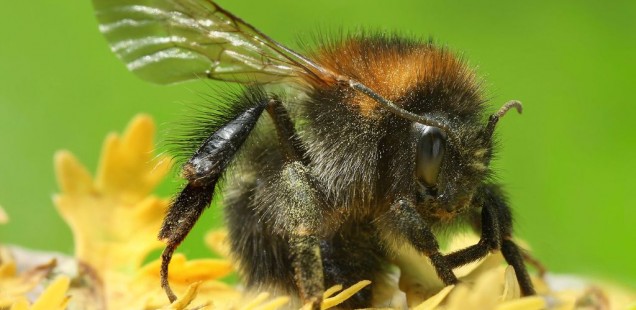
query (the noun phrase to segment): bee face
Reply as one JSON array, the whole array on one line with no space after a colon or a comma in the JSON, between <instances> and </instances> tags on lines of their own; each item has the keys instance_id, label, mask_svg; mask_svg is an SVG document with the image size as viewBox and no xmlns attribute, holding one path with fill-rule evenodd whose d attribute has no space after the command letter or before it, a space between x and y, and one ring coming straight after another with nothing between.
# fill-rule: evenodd
<instances>
[{"instance_id":1,"label":"bee face","mask_svg":"<svg viewBox=\"0 0 636 310\"><path fill-rule=\"evenodd\" d=\"M467 131L461 133L455 132L456 139L450 140L448 135L436 127L424 127L415 123L415 140L416 138L415 159L416 163L415 178L418 185L417 199L420 210L430 218L448 220L468 209L476 190L489 176L489 157L492 152L490 141L485 141L479 131L475 133ZM476 126L477 130L482 129Z\"/></svg>"}]
</instances>

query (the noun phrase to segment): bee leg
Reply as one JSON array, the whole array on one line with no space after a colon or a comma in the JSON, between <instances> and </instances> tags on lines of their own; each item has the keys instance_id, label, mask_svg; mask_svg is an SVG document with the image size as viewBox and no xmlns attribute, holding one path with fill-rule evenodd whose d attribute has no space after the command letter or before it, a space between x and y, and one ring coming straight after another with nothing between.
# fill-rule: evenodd
<instances>
[{"instance_id":1,"label":"bee leg","mask_svg":"<svg viewBox=\"0 0 636 310\"><path fill-rule=\"evenodd\" d=\"M324 291L324 278L323 269L319 246L319 241L317 237L308 235L306 236L297 235L290 238L291 253L296 282L300 293L303 304L311 303L313 309L319 309L322 301L322 295Z\"/></svg>"},{"instance_id":2,"label":"bee leg","mask_svg":"<svg viewBox=\"0 0 636 310\"><path fill-rule=\"evenodd\" d=\"M459 281L453 272L451 267L439 250L439 245L431 230L422 218L414 208L411 202L401 199L391 206L388 218L388 226L392 233L407 239L408 242L415 247L415 249L427 256L436 270L439 277L446 285L456 284Z\"/></svg>"},{"instance_id":3,"label":"bee leg","mask_svg":"<svg viewBox=\"0 0 636 310\"><path fill-rule=\"evenodd\" d=\"M271 221L276 232L284 236L289 243L290 257L296 284L302 300L304 304L311 303L314 308L319 309L324 291L324 277L319 237L324 231L322 225L325 217L323 213L325 205L322 199L323 195L317 190L316 183L305 166L297 160L284 164L277 178L268 184L271 192L275 194L268 208L267 221Z\"/></svg>"},{"instance_id":4,"label":"bee leg","mask_svg":"<svg viewBox=\"0 0 636 310\"><path fill-rule=\"evenodd\" d=\"M536 293L524 262L522 251L518 245L513 241L512 232L512 217L511 210L502 195L498 197L492 197L492 203L488 204L488 209L491 209L498 215L501 240L501 251L506 261L513 267L523 296L535 295Z\"/></svg>"},{"instance_id":5,"label":"bee leg","mask_svg":"<svg viewBox=\"0 0 636 310\"><path fill-rule=\"evenodd\" d=\"M190 231L206 207L210 205L216 183L215 180L203 186L198 186L189 184L184 188L173 202L163 223L158 237L166 242L166 246L161 256L162 260L160 273L161 279L161 286L172 303L178 298L170 287L168 279L168 267L174 252Z\"/></svg>"},{"instance_id":6,"label":"bee leg","mask_svg":"<svg viewBox=\"0 0 636 310\"><path fill-rule=\"evenodd\" d=\"M279 145L286 162L290 162L297 161L301 163L305 166L309 164L309 160L306 157L306 151L305 147L298 136L295 130L294 124L285 108L280 100L274 97L267 106L267 111L273 121L279 140Z\"/></svg>"},{"instance_id":7,"label":"bee leg","mask_svg":"<svg viewBox=\"0 0 636 310\"><path fill-rule=\"evenodd\" d=\"M475 261L487 255L490 251L501 250L506 261L512 266L515 271L521 291L524 296L535 295L536 293L524 263L524 259L521 249L516 245L512 239L512 215L509 207L500 188L496 185L488 185L481 188L474 199L474 203L481 207L481 220L476 216L475 229L481 230L481 239L477 244L450 254L445 256L448 262L454 267L466 264L470 262Z\"/></svg>"},{"instance_id":8,"label":"bee leg","mask_svg":"<svg viewBox=\"0 0 636 310\"><path fill-rule=\"evenodd\" d=\"M501 249L501 240L498 216L491 207L482 206L480 215L475 214L474 225L474 229L478 231L481 230L481 234L479 242L476 244L449 254L445 255L445 258L449 265L453 268L465 265L478 260L484 257L492 251Z\"/></svg>"},{"instance_id":9,"label":"bee leg","mask_svg":"<svg viewBox=\"0 0 636 310\"><path fill-rule=\"evenodd\" d=\"M261 98L260 102L253 102L252 106L241 112L213 133L207 138L183 168L183 173L188 183L180 193L173 201L165 217L159 233L159 239L166 242L166 247L162 254L162 261L160 273L161 277L161 285L170 301L174 302L177 298L169 285L168 276L168 269L173 253L188 234L200 216L204 209L210 205L217 182L233 158L235 154L246 139L269 102L269 98ZM240 100L250 100L244 98Z\"/></svg>"},{"instance_id":10,"label":"bee leg","mask_svg":"<svg viewBox=\"0 0 636 310\"><path fill-rule=\"evenodd\" d=\"M537 295L533 285L524 263L524 261L521 250L518 245L516 245L510 236L508 237L504 237L501 250L504 257L508 263L512 266L515 271L516 276L523 296Z\"/></svg>"},{"instance_id":11,"label":"bee leg","mask_svg":"<svg viewBox=\"0 0 636 310\"><path fill-rule=\"evenodd\" d=\"M272 190L278 194L269 209L274 210L274 223L280 223L276 229L288 237L291 252L292 266L294 270L295 278L303 303L311 303L314 309L320 309L324 287L324 276L318 234L324 221L323 211L327 209L324 200L325 195L318 189L318 182L312 176L307 166L304 147L296 134L293 123L286 110L279 100L275 99L267 105L267 110L273 121L279 138L279 145L285 160L278 180L272 184Z\"/></svg>"}]
</instances>

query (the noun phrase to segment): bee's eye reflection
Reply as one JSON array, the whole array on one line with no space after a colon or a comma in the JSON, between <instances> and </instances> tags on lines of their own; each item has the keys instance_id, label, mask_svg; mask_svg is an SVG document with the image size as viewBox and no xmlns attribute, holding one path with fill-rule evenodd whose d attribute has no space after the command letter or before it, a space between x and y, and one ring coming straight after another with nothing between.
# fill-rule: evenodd
<instances>
[{"instance_id":1,"label":"bee's eye reflection","mask_svg":"<svg viewBox=\"0 0 636 310\"><path fill-rule=\"evenodd\" d=\"M415 175L418 181L423 185L430 188L436 186L439 172L445 151L446 136L444 132L438 128L415 123L416 147L416 164Z\"/></svg>"}]
</instances>

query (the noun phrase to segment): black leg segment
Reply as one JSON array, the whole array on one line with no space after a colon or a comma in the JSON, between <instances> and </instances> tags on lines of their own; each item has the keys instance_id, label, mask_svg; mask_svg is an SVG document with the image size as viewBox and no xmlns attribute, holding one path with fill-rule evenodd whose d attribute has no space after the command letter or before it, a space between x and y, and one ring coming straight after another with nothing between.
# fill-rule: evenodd
<instances>
[{"instance_id":1,"label":"black leg segment","mask_svg":"<svg viewBox=\"0 0 636 310\"><path fill-rule=\"evenodd\" d=\"M283 156L284 162L279 175L271 185L271 190L274 194L268 208L268 216L274 223L274 229L288 238L291 257L297 287L303 303L311 303L313 309L320 309L324 287L324 275L320 247L320 241L319 236L324 236L326 229L322 225L329 213L324 193L319 187L319 183L311 174L305 154L305 148L296 134L294 124L285 108L280 101L273 99L268 106L267 110L272 119L277 133L280 149Z\"/></svg>"},{"instance_id":2,"label":"black leg segment","mask_svg":"<svg viewBox=\"0 0 636 310\"><path fill-rule=\"evenodd\" d=\"M537 294L534 288L529 275L525 266L523 257L521 253L521 249L508 237L503 240L501 250L504 257L509 264L514 268L517 279L520 286L521 292L523 296L528 296Z\"/></svg>"},{"instance_id":3,"label":"black leg segment","mask_svg":"<svg viewBox=\"0 0 636 310\"><path fill-rule=\"evenodd\" d=\"M323 194L317 186L317 182L312 177L308 169L302 163L295 161L284 165L276 181L271 186L273 196L265 217L272 222L277 233L288 237L291 259L294 271L296 284L301 297L304 303L312 302L314 307L319 307L324 289L324 278L319 240L319 236L325 235L325 227L322 226L324 219L328 216Z\"/></svg>"},{"instance_id":4,"label":"black leg segment","mask_svg":"<svg viewBox=\"0 0 636 310\"><path fill-rule=\"evenodd\" d=\"M166 247L162 253L161 278L161 285L172 303L177 297L171 289L168 280L168 267L174 252L190 231L204 210L211 203L216 180L203 186L196 186L192 184L188 184L181 192L173 202L164 220L158 237L166 242Z\"/></svg>"},{"instance_id":5,"label":"black leg segment","mask_svg":"<svg viewBox=\"0 0 636 310\"><path fill-rule=\"evenodd\" d=\"M221 176L251 132L269 101L262 91L250 92L246 91L245 95L237 99L237 105L246 106L244 110L240 112L224 124L219 124L218 128L206 139L195 153L183 167L183 173L188 183L178 196L174 200L165 218L158 237L166 242L166 247L162 255L161 278L161 284L171 302L177 298L170 288L168 280L168 267L173 253L190 231L206 207L210 205L216 185ZM254 97L254 92L261 95Z\"/></svg>"},{"instance_id":6,"label":"black leg segment","mask_svg":"<svg viewBox=\"0 0 636 310\"><path fill-rule=\"evenodd\" d=\"M278 99L272 99L267 107L267 110L273 121L276 129L280 147L284 157L287 162L294 161L301 161L304 165L308 165L309 161L306 157L306 150L300 139L296 133L293 121L291 119L286 109Z\"/></svg>"},{"instance_id":7,"label":"black leg segment","mask_svg":"<svg viewBox=\"0 0 636 310\"><path fill-rule=\"evenodd\" d=\"M445 255L446 260L451 267L454 268L476 261L484 257L491 251L500 249L501 242L500 227L499 228L498 214L495 214L493 208L487 207L483 207L481 210L481 221L477 221L477 223L481 223L481 236L479 242L476 244L449 254Z\"/></svg>"},{"instance_id":8,"label":"black leg segment","mask_svg":"<svg viewBox=\"0 0 636 310\"><path fill-rule=\"evenodd\" d=\"M450 266L440 252L438 243L428 224L422 218L409 201L401 199L392 205L388 215L388 221L387 226L397 238L404 238L417 250L429 258L439 277L446 285L456 284L458 281Z\"/></svg>"},{"instance_id":9,"label":"black leg segment","mask_svg":"<svg viewBox=\"0 0 636 310\"><path fill-rule=\"evenodd\" d=\"M492 251L500 250L508 264L514 268L521 291L524 296L532 295L536 294L531 280L524 263L524 259L520 248L512 241L512 215L509 207L502 192L498 186L493 184L489 184L479 189L473 201L475 205L476 209L481 209L481 216L476 216L474 222L474 228L481 231L481 237L479 243L469 247L449 254L445 256L447 262L453 268L478 260L484 257Z\"/></svg>"},{"instance_id":10,"label":"black leg segment","mask_svg":"<svg viewBox=\"0 0 636 310\"><path fill-rule=\"evenodd\" d=\"M313 308L320 309L320 305L322 301L322 295L324 291L324 278L322 262L319 245L319 239L315 236L310 235L304 236L295 235L289 239L295 278L303 303L311 303Z\"/></svg>"}]
</instances>

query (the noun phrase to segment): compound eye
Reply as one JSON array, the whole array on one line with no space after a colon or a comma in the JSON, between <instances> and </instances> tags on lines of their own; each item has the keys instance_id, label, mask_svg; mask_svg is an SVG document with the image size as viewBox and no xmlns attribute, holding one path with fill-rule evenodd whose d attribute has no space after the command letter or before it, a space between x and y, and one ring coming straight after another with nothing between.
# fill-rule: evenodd
<instances>
[{"instance_id":1,"label":"compound eye","mask_svg":"<svg viewBox=\"0 0 636 310\"><path fill-rule=\"evenodd\" d=\"M445 152L446 136L444 132L438 128L419 124L415 124L417 140L416 149L416 169L415 173L418 181L427 187L435 187L436 185L443 157Z\"/></svg>"}]
</instances>

